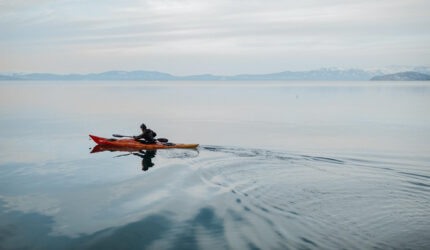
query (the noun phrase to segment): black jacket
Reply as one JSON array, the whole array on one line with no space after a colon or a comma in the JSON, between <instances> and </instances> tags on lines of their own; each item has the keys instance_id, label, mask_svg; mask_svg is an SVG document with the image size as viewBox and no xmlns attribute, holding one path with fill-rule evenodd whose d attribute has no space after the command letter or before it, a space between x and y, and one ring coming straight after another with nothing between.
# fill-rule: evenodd
<instances>
[{"instance_id":1,"label":"black jacket","mask_svg":"<svg viewBox=\"0 0 430 250\"><path fill-rule=\"evenodd\" d=\"M146 129L143 133L139 135L134 137L136 139L143 139L147 141L154 141L155 138L157 134L153 131L150 129Z\"/></svg>"}]
</instances>

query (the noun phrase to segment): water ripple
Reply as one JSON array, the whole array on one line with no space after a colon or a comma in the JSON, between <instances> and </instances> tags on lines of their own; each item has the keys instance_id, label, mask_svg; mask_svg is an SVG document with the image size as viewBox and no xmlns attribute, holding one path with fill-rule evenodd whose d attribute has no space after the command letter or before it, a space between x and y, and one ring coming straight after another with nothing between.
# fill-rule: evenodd
<instances>
[{"instance_id":1,"label":"water ripple","mask_svg":"<svg viewBox=\"0 0 430 250\"><path fill-rule=\"evenodd\" d=\"M136 156L112 158L112 155L98 155L104 164L71 168L64 162L60 169L69 169L67 179L54 179L59 175L53 175L54 163L33 166L8 164L0 165L6 174L0 178L7 186L29 183L41 194L35 192L25 196L19 196L6 189L0 199L0 246L16 246L24 249L25 236L40 232L38 236L47 244L41 247L35 243L38 249L87 248L91 249L122 248L149 249L407 249L426 249L430 244L430 172L425 163L408 158L395 158L359 155L339 155L300 153L230 147L204 146L198 151L175 150L159 151L153 161L158 166L142 174L136 175ZM103 178L98 174L82 183L83 188L67 189L67 193L47 192L39 187L40 183L49 183L49 190L60 182L71 182L70 178L82 179L85 175L76 175L94 169L102 170ZM19 171L32 170L41 174L39 180ZM29 229L10 227L15 223L20 226L36 220ZM118 174L123 174L129 163L131 167L130 173L119 179ZM81 202L88 202L84 209L80 207Z\"/></svg>"},{"instance_id":2,"label":"water ripple","mask_svg":"<svg viewBox=\"0 0 430 250\"><path fill-rule=\"evenodd\" d=\"M276 242L289 242L279 246L297 248L321 248L325 249L346 247L351 249L372 248L393 248L430 243L430 239L425 235L430 232L430 198L428 194L430 183L426 174L414 173L415 169L423 169L409 162L406 164L399 160L382 157L378 159L374 156L368 158L323 156L241 148L204 146L202 150L217 154L212 158L202 158L193 163L206 184L222 187L233 197L234 202L226 203L230 216L244 225L251 224L262 234L270 232ZM418 232L411 239L400 241L398 237L405 232ZM253 242L257 246L261 243Z\"/></svg>"}]
</instances>

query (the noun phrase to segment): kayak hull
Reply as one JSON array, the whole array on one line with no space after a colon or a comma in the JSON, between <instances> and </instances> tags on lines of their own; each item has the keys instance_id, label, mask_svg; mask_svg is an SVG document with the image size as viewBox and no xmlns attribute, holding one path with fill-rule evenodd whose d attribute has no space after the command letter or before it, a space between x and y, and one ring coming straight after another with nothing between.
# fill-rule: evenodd
<instances>
[{"instance_id":1,"label":"kayak hull","mask_svg":"<svg viewBox=\"0 0 430 250\"><path fill-rule=\"evenodd\" d=\"M95 143L99 144L97 145L113 146L117 148L122 147L130 149L147 150L167 149L172 148L196 148L200 145L198 144L177 144L168 146L160 142L156 142L155 144L144 144L134 140L135 139L114 139L114 140L106 138L96 136L92 135L89 135L91 139L93 139Z\"/></svg>"}]
</instances>

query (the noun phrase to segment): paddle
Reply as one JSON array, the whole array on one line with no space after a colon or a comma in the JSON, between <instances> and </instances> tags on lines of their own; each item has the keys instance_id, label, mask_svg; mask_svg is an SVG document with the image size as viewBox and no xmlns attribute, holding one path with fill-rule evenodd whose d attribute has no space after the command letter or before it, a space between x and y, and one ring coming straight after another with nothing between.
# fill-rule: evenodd
<instances>
[{"instance_id":1,"label":"paddle","mask_svg":"<svg viewBox=\"0 0 430 250\"><path fill-rule=\"evenodd\" d=\"M129 136L116 134L111 135L114 137L122 138L125 137L130 138L134 138L133 136ZM156 140L160 142L168 142L168 139L166 138L157 138Z\"/></svg>"},{"instance_id":2,"label":"paddle","mask_svg":"<svg viewBox=\"0 0 430 250\"><path fill-rule=\"evenodd\" d=\"M133 138L133 136L129 136L116 134L111 135L114 137L123 138L124 137Z\"/></svg>"}]
</instances>

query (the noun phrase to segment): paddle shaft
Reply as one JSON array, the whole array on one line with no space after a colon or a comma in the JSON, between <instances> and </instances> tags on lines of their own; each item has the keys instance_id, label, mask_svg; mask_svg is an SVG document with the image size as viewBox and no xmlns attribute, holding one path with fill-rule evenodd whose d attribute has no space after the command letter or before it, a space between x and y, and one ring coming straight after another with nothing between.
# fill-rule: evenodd
<instances>
[{"instance_id":1,"label":"paddle shaft","mask_svg":"<svg viewBox=\"0 0 430 250\"><path fill-rule=\"evenodd\" d=\"M123 137L131 138L135 138L133 136L129 136L116 134L111 135L114 137L124 138ZM164 138L157 138L159 139L154 139L161 142L168 142L168 139Z\"/></svg>"},{"instance_id":2,"label":"paddle shaft","mask_svg":"<svg viewBox=\"0 0 430 250\"><path fill-rule=\"evenodd\" d=\"M133 136L129 136L116 134L111 135L114 137L116 137L123 138L121 137L133 138Z\"/></svg>"}]
</instances>

